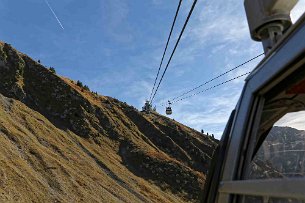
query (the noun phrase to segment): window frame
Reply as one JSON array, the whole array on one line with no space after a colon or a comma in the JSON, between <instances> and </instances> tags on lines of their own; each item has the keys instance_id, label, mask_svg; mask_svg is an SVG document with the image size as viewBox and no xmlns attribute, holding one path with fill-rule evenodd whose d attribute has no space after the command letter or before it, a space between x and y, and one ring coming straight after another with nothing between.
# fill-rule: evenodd
<instances>
[{"instance_id":1,"label":"window frame","mask_svg":"<svg viewBox=\"0 0 305 203\"><path fill-rule=\"evenodd\" d=\"M222 193L242 195L257 196L265 197L286 198L294 198L300 200L305 200L304 187L305 189L305 178L290 178L288 179L279 179L249 180L231 181L223 182L224 186L225 187L221 187L219 191ZM267 186L268 190L265 189Z\"/></svg>"},{"instance_id":2,"label":"window frame","mask_svg":"<svg viewBox=\"0 0 305 203\"><path fill-rule=\"evenodd\" d=\"M216 149L215 149L209 170L205 184L204 189L202 196L201 202L204 203L214 203L215 201L216 196L214 195L208 195L217 193L218 188L218 184L223 166L223 160L225 156L228 143L229 134L231 130L234 117L235 117L236 112L234 109L231 113L230 117L227 124L222 137Z\"/></svg>"},{"instance_id":3,"label":"window frame","mask_svg":"<svg viewBox=\"0 0 305 203\"><path fill-rule=\"evenodd\" d=\"M257 120L255 116L259 113L263 101L261 96L267 92L273 87L289 75L305 64L305 13L285 36L278 46L273 49L269 54L248 77L240 100L236 107L237 111L233 126L229 136L229 141L228 150L224 165L224 169L219 186L216 202L220 203L231 202L237 202L238 186L244 187L244 189L250 189L251 184L256 183L252 181L250 185L249 182L242 179L245 168L245 163L252 159L248 158L253 155L254 146L253 139L253 133L257 127ZM302 184L305 184L305 180L301 179ZM237 189L234 191L229 189L231 188L229 187ZM266 181L267 184L270 180ZM293 195L292 193L288 195Z\"/></svg>"}]
</instances>

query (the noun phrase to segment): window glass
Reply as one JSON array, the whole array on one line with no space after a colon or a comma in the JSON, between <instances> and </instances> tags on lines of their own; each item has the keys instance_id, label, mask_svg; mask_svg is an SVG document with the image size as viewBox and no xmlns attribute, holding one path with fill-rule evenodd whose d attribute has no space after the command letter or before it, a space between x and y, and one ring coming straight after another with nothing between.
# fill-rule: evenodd
<instances>
[{"instance_id":1,"label":"window glass","mask_svg":"<svg viewBox=\"0 0 305 203\"><path fill-rule=\"evenodd\" d=\"M305 111L301 111L296 113L289 113L284 116L277 122L274 125L263 142L251 163L250 170L248 177L250 179L280 178L287 177L304 177L305 171Z\"/></svg>"},{"instance_id":2,"label":"window glass","mask_svg":"<svg viewBox=\"0 0 305 203\"><path fill-rule=\"evenodd\" d=\"M252 139L252 143L254 143L253 151L251 151L250 164L247 164L244 173L244 179L274 179L305 178L305 79L305 72L303 68L299 73L290 76L286 78L264 95L264 103L261 114L258 127L255 131L256 133ZM245 196L241 197L240 202L249 203L305 203L304 200L293 199L294 195L292 193L289 198L266 197L258 196Z\"/></svg>"}]
</instances>

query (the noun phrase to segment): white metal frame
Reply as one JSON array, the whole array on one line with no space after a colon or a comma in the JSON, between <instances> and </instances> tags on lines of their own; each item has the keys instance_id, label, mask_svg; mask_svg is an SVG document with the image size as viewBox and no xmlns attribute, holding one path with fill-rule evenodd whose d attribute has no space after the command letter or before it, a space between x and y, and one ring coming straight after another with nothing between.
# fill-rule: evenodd
<instances>
[{"instance_id":1,"label":"white metal frame","mask_svg":"<svg viewBox=\"0 0 305 203\"><path fill-rule=\"evenodd\" d=\"M300 67L304 60L299 60L301 56L305 60L305 14L299 20L283 38L282 40L268 55L257 67L247 79L241 98L236 107L237 111L230 135L230 139L222 177L217 198L217 203L225 203L232 202L232 198L231 194L241 194L270 195L269 191L262 192L262 184L272 185L275 189L271 194L277 197L300 198L305 199L305 179L292 179L248 181L241 181L241 170L244 160L248 160L245 148L254 149L248 146L248 140L251 139L250 135L255 117L259 102L258 98L272 88L276 84ZM286 190L285 184L298 189ZM292 64L298 59L299 64ZM247 153L252 153L250 149Z\"/></svg>"},{"instance_id":2,"label":"white metal frame","mask_svg":"<svg viewBox=\"0 0 305 203\"><path fill-rule=\"evenodd\" d=\"M305 200L305 178L295 178L293 179L277 179L255 180L233 181L229 181L223 182L220 188L219 187L219 192L229 194L234 194L254 196L261 196L274 197L285 198L289 197L290 198L294 198L302 200Z\"/></svg>"}]
</instances>

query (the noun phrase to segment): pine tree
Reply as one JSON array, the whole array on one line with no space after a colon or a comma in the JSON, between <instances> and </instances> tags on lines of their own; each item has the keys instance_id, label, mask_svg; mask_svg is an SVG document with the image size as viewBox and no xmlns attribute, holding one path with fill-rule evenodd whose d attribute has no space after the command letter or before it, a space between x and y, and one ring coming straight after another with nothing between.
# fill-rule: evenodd
<instances>
[{"instance_id":1,"label":"pine tree","mask_svg":"<svg viewBox=\"0 0 305 203\"><path fill-rule=\"evenodd\" d=\"M50 67L49 70L54 74L56 74L56 70L52 67Z\"/></svg>"},{"instance_id":2,"label":"pine tree","mask_svg":"<svg viewBox=\"0 0 305 203\"><path fill-rule=\"evenodd\" d=\"M77 86L81 87L82 89L83 87L83 86L82 82L78 80L77 82Z\"/></svg>"},{"instance_id":3,"label":"pine tree","mask_svg":"<svg viewBox=\"0 0 305 203\"><path fill-rule=\"evenodd\" d=\"M85 84L83 88L88 91L90 91L89 87L86 85Z\"/></svg>"}]
</instances>

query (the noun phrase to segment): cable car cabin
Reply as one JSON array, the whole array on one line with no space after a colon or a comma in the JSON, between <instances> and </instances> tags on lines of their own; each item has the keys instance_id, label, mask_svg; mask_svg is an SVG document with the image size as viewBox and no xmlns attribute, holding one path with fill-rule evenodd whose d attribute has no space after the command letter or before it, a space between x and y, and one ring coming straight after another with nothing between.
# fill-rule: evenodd
<instances>
[{"instance_id":1,"label":"cable car cabin","mask_svg":"<svg viewBox=\"0 0 305 203\"><path fill-rule=\"evenodd\" d=\"M245 82L244 88L238 103L232 112L219 145L214 153L205 186L202 203L305 203L305 197L305 13L282 37L272 48L265 47L268 52L266 56L248 77ZM279 0L278 2L286 2L283 0Z\"/></svg>"},{"instance_id":2,"label":"cable car cabin","mask_svg":"<svg viewBox=\"0 0 305 203\"><path fill-rule=\"evenodd\" d=\"M166 113L167 115L171 115L172 113L171 104L172 104L169 100L168 102L168 107L166 107Z\"/></svg>"},{"instance_id":3,"label":"cable car cabin","mask_svg":"<svg viewBox=\"0 0 305 203\"><path fill-rule=\"evenodd\" d=\"M172 114L172 110L171 107L166 107L166 113L167 115L171 115Z\"/></svg>"}]
</instances>

